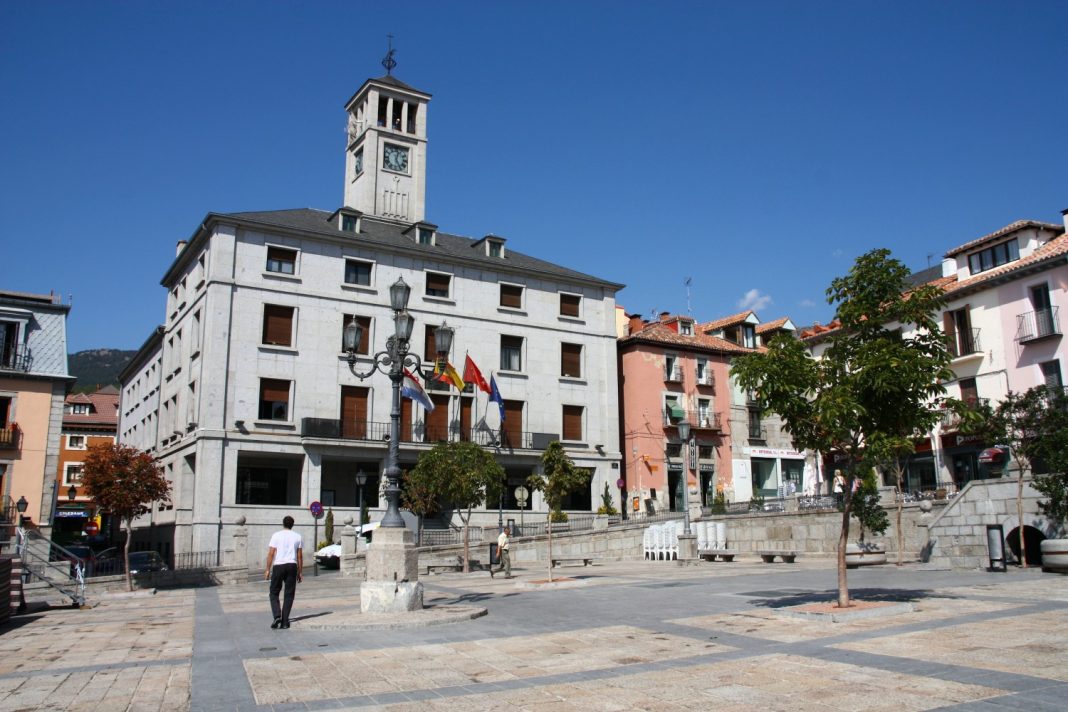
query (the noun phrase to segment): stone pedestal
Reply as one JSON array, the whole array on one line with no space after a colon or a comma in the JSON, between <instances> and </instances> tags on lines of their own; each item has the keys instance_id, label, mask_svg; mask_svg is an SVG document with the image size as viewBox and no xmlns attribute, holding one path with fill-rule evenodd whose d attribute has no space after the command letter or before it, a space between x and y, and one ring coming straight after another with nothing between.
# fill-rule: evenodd
<instances>
[{"instance_id":1,"label":"stone pedestal","mask_svg":"<svg viewBox=\"0 0 1068 712\"><path fill-rule=\"evenodd\" d=\"M229 557L228 565L248 567L248 531L247 527L243 526L244 522L240 521L233 533L233 544L232 553Z\"/></svg>"},{"instance_id":2,"label":"stone pedestal","mask_svg":"<svg viewBox=\"0 0 1068 712\"><path fill-rule=\"evenodd\" d=\"M349 517L344 520L345 525L342 530L340 539L342 548L340 560L340 571L342 576L350 576L357 572L358 568L358 557L356 556L357 546L357 531L352 525L353 518Z\"/></svg>"},{"instance_id":3,"label":"stone pedestal","mask_svg":"<svg viewBox=\"0 0 1068 712\"><path fill-rule=\"evenodd\" d=\"M412 533L406 528L388 528L380 527L374 532L372 544L367 551L366 560L367 579L361 586L361 612L366 613L382 613L420 610L423 605L423 591L418 579L418 552L415 547Z\"/></svg>"},{"instance_id":4,"label":"stone pedestal","mask_svg":"<svg viewBox=\"0 0 1068 712\"><path fill-rule=\"evenodd\" d=\"M678 534L678 560L695 560L698 558L697 543L697 537L693 534Z\"/></svg>"}]
</instances>

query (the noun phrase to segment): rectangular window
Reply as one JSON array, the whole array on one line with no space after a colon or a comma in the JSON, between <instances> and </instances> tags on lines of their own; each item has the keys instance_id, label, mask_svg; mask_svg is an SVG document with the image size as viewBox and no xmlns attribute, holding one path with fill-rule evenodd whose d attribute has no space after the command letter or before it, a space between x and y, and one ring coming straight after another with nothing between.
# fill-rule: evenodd
<instances>
[{"instance_id":1,"label":"rectangular window","mask_svg":"<svg viewBox=\"0 0 1068 712\"><path fill-rule=\"evenodd\" d=\"M442 273L426 272L426 296L448 298L450 295L451 275Z\"/></svg>"},{"instance_id":2,"label":"rectangular window","mask_svg":"<svg viewBox=\"0 0 1068 712\"><path fill-rule=\"evenodd\" d=\"M356 353L363 355L369 354L369 347L371 339L371 317L347 314L342 317L342 341L341 350L345 351L344 338L344 328L353 318L362 327L360 341L356 348Z\"/></svg>"},{"instance_id":3,"label":"rectangular window","mask_svg":"<svg viewBox=\"0 0 1068 712\"><path fill-rule=\"evenodd\" d=\"M1019 259L1019 246L1016 238L1006 242L995 245L969 255L968 258L969 270L973 274L992 269Z\"/></svg>"},{"instance_id":4,"label":"rectangular window","mask_svg":"<svg viewBox=\"0 0 1068 712\"><path fill-rule=\"evenodd\" d=\"M286 468L272 467L239 467L237 473L237 504L272 505L283 505L292 504L289 500L288 492L289 488L289 472Z\"/></svg>"},{"instance_id":5,"label":"rectangular window","mask_svg":"<svg viewBox=\"0 0 1068 712\"><path fill-rule=\"evenodd\" d=\"M678 362L677 356L673 355L665 355L665 373L664 377L665 381L681 381L681 367Z\"/></svg>"},{"instance_id":6,"label":"rectangular window","mask_svg":"<svg viewBox=\"0 0 1068 712\"><path fill-rule=\"evenodd\" d=\"M561 376L579 378L582 376L581 362L582 350L582 346L577 344L561 343Z\"/></svg>"},{"instance_id":7,"label":"rectangular window","mask_svg":"<svg viewBox=\"0 0 1068 712\"><path fill-rule=\"evenodd\" d=\"M84 463L68 463L65 465L64 478L64 485L77 485L81 483L84 470Z\"/></svg>"},{"instance_id":8,"label":"rectangular window","mask_svg":"<svg viewBox=\"0 0 1068 712\"><path fill-rule=\"evenodd\" d=\"M422 245L434 245L434 232L432 229L420 227L418 230L418 243Z\"/></svg>"},{"instance_id":9,"label":"rectangular window","mask_svg":"<svg viewBox=\"0 0 1068 712\"><path fill-rule=\"evenodd\" d=\"M506 284L500 284L500 306L509 308L522 309L523 290L522 286Z\"/></svg>"},{"instance_id":10,"label":"rectangular window","mask_svg":"<svg viewBox=\"0 0 1068 712\"><path fill-rule=\"evenodd\" d=\"M297 257L297 250L278 247L268 246L267 251L266 271L291 275L295 274L295 265Z\"/></svg>"},{"instance_id":11,"label":"rectangular window","mask_svg":"<svg viewBox=\"0 0 1068 712\"><path fill-rule=\"evenodd\" d=\"M747 348L756 348L755 327L751 324L746 324L742 326L743 332L743 345Z\"/></svg>"},{"instance_id":12,"label":"rectangular window","mask_svg":"<svg viewBox=\"0 0 1068 712\"><path fill-rule=\"evenodd\" d=\"M358 218L354 216L342 214L341 219L341 227L343 231L354 233L358 232Z\"/></svg>"},{"instance_id":13,"label":"rectangular window","mask_svg":"<svg viewBox=\"0 0 1068 712\"><path fill-rule=\"evenodd\" d=\"M679 321L679 333L682 335L693 335L693 323L685 320Z\"/></svg>"},{"instance_id":14,"label":"rectangular window","mask_svg":"<svg viewBox=\"0 0 1068 712\"><path fill-rule=\"evenodd\" d=\"M522 371L522 360L523 338L520 337L501 335L500 362L500 369L511 371Z\"/></svg>"},{"instance_id":15,"label":"rectangular window","mask_svg":"<svg viewBox=\"0 0 1068 712\"><path fill-rule=\"evenodd\" d=\"M74 450L82 450L86 449L86 439L84 435L67 435L67 449Z\"/></svg>"},{"instance_id":16,"label":"rectangular window","mask_svg":"<svg viewBox=\"0 0 1068 712\"><path fill-rule=\"evenodd\" d=\"M583 441L583 406L562 405L562 439L566 441Z\"/></svg>"},{"instance_id":17,"label":"rectangular window","mask_svg":"<svg viewBox=\"0 0 1068 712\"><path fill-rule=\"evenodd\" d=\"M665 453L668 458L673 459L681 458L682 454L682 443L668 443L665 448Z\"/></svg>"},{"instance_id":18,"label":"rectangular window","mask_svg":"<svg viewBox=\"0 0 1068 712\"><path fill-rule=\"evenodd\" d=\"M712 407L711 401L708 399L698 399L697 427L708 428L712 427L713 422Z\"/></svg>"},{"instance_id":19,"label":"rectangular window","mask_svg":"<svg viewBox=\"0 0 1068 712\"><path fill-rule=\"evenodd\" d=\"M262 378L260 382L259 417L262 420L287 421L289 416L290 381L286 380Z\"/></svg>"},{"instance_id":20,"label":"rectangular window","mask_svg":"<svg viewBox=\"0 0 1068 712\"><path fill-rule=\"evenodd\" d=\"M1063 387L1063 381L1059 362L1055 360L1041 363L1044 384L1051 389Z\"/></svg>"},{"instance_id":21,"label":"rectangular window","mask_svg":"<svg viewBox=\"0 0 1068 712\"><path fill-rule=\"evenodd\" d=\"M764 433L759 410L755 409L750 409L748 412L748 423L749 439L764 439Z\"/></svg>"},{"instance_id":22,"label":"rectangular window","mask_svg":"<svg viewBox=\"0 0 1068 712\"><path fill-rule=\"evenodd\" d=\"M262 343L268 345L292 347L293 318L295 310L293 307L265 304L263 313L262 336Z\"/></svg>"},{"instance_id":23,"label":"rectangular window","mask_svg":"<svg viewBox=\"0 0 1068 712\"><path fill-rule=\"evenodd\" d=\"M488 241L488 255L491 257L498 258L502 256L502 250L503 246L502 243L495 241Z\"/></svg>"},{"instance_id":24,"label":"rectangular window","mask_svg":"<svg viewBox=\"0 0 1068 712\"><path fill-rule=\"evenodd\" d=\"M433 363L437 361L436 339L435 332L437 327L428 324L425 326L424 347L424 360Z\"/></svg>"},{"instance_id":25,"label":"rectangular window","mask_svg":"<svg viewBox=\"0 0 1068 712\"><path fill-rule=\"evenodd\" d=\"M977 383L975 378L966 378L959 381L959 385L961 393L961 400L970 406L975 406L978 401Z\"/></svg>"},{"instance_id":26,"label":"rectangular window","mask_svg":"<svg viewBox=\"0 0 1068 712\"><path fill-rule=\"evenodd\" d=\"M190 344L191 358L195 357L200 353L201 327L201 313L198 309L192 316L192 328L190 336Z\"/></svg>"},{"instance_id":27,"label":"rectangular window","mask_svg":"<svg viewBox=\"0 0 1068 712\"><path fill-rule=\"evenodd\" d=\"M560 315L563 316L578 318L580 314L581 297L577 295L560 293Z\"/></svg>"},{"instance_id":28,"label":"rectangular window","mask_svg":"<svg viewBox=\"0 0 1068 712\"><path fill-rule=\"evenodd\" d=\"M698 445L698 458L704 460L710 460L714 458L714 450L712 446L704 445Z\"/></svg>"},{"instance_id":29,"label":"rectangular window","mask_svg":"<svg viewBox=\"0 0 1068 712\"><path fill-rule=\"evenodd\" d=\"M361 260L351 259L347 259L345 265L345 275L344 280L346 284L351 284L365 286L371 286L371 272L373 263Z\"/></svg>"}]
</instances>

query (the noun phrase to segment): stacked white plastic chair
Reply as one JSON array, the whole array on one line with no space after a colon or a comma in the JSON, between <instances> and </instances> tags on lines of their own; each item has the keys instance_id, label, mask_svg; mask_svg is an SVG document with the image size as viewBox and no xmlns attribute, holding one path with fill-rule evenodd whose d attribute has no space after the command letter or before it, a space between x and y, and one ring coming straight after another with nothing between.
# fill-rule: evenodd
<instances>
[{"instance_id":1,"label":"stacked white plastic chair","mask_svg":"<svg viewBox=\"0 0 1068 712\"><path fill-rule=\"evenodd\" d=\"M672 559L673 549L672 542L674 531L669 522L659 526L660 560L668 560Z\"/></svg>"},{"instance_id":2,"label":"stacked white plastic chair","mask_svg":"<svg viewBox=\"0 0 1068 712\"><path fill-rule=\"evenodd\" d=\"M648 526L643 533L643 548L644 558L647 560L656 558L655 540L655 530L654 526Z\"/></svg>"},{"instance_id":3,"label":"stacked white plastic chair","mask_svg":"<svg viewBox=\"0 0 1068 712\"><path fill-rule=\"evenodd\" d=\"M671 533L672 559L678 559L679 544L678 543L678 536L685 532L685 524L683 520L676 520L672 522Z\"/></svg>"},{"instance_id":4,"label":"stacked white plastic chair","mask_svg":"<svg viewBox=\"0 0 1068 712\"><path fill-rule=\"evenodd\" d=\"M701 521L699 522L693 523L693 525L697 539L698 550L705 550L711 548L709 545L709 522Z\"/></svg>"},{"instance_id":5,"label":"stacked white plastic chair","mask_svg":"<svg viewBox=\"0 0 1068 712\"><path fill-rule=\"evenodd\" d=\"M726 522L715 522L715 532L716 549L729 549L728 545L726 529Z\"/></svg>"}]
</instances>

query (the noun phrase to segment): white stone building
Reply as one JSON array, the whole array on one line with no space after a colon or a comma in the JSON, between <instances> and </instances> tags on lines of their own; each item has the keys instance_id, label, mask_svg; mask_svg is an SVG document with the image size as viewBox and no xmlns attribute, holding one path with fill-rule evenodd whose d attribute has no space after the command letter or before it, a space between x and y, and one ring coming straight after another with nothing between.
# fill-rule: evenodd
<instances>
[{"instance_id":1,"label":"white stone building","mask_svg":"<svg viewBox=\"0 0 1068 712\"><path fill-rule=\"evenodd\" d=\"M349 121L343 208L333 211L303 209L207 215L161 279L168 292L165 323L157 340L151 337L122 377L120 440L154 451L174 485L174 509L152 513L152 541L172 540L175 553L225 549L229 530L240 516L248 521L252 560L265 555L266 540L285 514L293 515L307 542L312 540L311 501L333 508L337 523L358 511L357 471L371 475L363 494L377 520L379 475L385 466L390 405L390 380L379 372L363 382L351 373L342 346L343 325L354 315L366 326L356 369L366 370L393 330L387 288L400 277L412 288L409 310L416 320L410 350L425 359L434 355L433 330L444 321L456 330L449 359L461 374L468 354L489 381L492 372L504 400L505 423L485 394L438 385L428 391L436 406L432 413L404 398L399 463L406 470L438 440L471 439L492 449L509 475L504 517L517 517L512 490L538 467L542 450L551 439L562 439L576 464L592 471L589 491L574 495L570 508L591 512L606 481L614 488L619 474L615 301L620 285L514 252L501 236L469 238L443 233L424 216L428 96L389 76L367 81L346 105ZM497 501L480 512L481 521L497 523ZM526 508L545 511L536 495Z\"/></svg>"}]
</instances>

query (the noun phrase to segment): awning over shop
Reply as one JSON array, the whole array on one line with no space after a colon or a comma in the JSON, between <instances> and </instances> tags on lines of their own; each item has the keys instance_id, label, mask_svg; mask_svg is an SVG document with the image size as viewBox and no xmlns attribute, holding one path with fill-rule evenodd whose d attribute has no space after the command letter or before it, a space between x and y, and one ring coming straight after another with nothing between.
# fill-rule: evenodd
<instances>
[{"instance_id":1,"label":"awning over shop","mask_svg":"<svg viewBox=\"0 0 1068 712\"><path fill-rule=\"evenodd\" d=\"M671 418L677 419L681 419L685 418L685 412L676 402L672 402L668 404L668 411Z\"/></svg>"}]
</instances>

